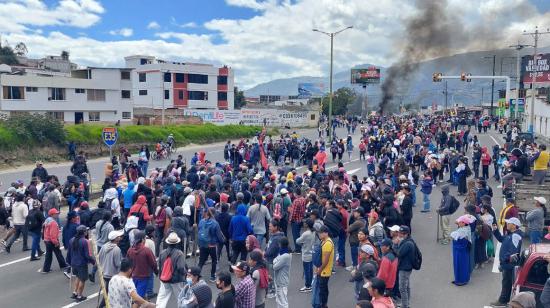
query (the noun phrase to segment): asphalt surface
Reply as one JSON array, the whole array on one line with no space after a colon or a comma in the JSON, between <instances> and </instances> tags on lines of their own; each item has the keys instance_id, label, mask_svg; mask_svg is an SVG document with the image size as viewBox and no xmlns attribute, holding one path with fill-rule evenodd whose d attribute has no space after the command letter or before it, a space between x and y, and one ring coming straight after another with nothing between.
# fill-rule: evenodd
<instances>
[{"instance_id":1,"label":"asphalt surface","mask_svg":"<svg viewBox=\"0 0 550 308\"><path fill-rule=\"evenodd\" d=\"M437 186L430 197L432 209L432 213L420 213L421 201L417 193L417 201L412 222L412 236L422 251L423 257L422 269L411 274L411 308L432 307L461 308L466 306L473 307L483 307L497 298L500 291L500 274L491 272L492 264L488 264L483 269L474 270L469 284L461 287L453 286L452 245L439 245L436 241L437 219L434 209L438 207L441 199L441 185ZM61 273L54 258L52 265L52 272L48 274L38 273L43 261L29 262L29 253L21 252L21 242L17 242L11 249L11 254L0 253L0 307L34 308L39 307L96 307L98 285L87 282L84 294L89 296L88 300L77 304L70 299L71 292L68 279ZM339 266L330 281L329 307L355 307L353 284L349 282L349 273ZM300 294L297 290L303 286L301 255L293 255L289 291L289 307L311 307L311 293ZM358 160L357 150L349 163L346 158L346 170L361 177L366 175L366 166ZM28 179L32 168L23 168L16 171L0 173L0 178L4 184L19 178ZM199 147L207 152L207 159L214 161L223 159L223 143ZM480 143L489 147L503 139L493 131L479 135ZM502 207L502 198L496 182L492 178L489 182L494 192L493 205L498 212ZM91 173L96 177L101 177L106 159L99 159L90 162ZM69 164L52 167L45 166L50 173L67 176ZM318 136L314 129L298 131L301 135L314 139ZM197 148L187 148L178 152L189 158ZM210 263L203 267L204 278L209 276ZM266 307L276 307L275 299L267 299ZM150 163L150 167L165 166L167 161ZM228 268L225 255L219 265L223 268ZM463 213L463 202L455 214L456 218ZM339 136L345 136L344 129L338 129ZM214 299L217 292L214 284L210 284L214 293ZM188 264L195 264L195 259L188 259ZM451 193L456 195L456 187L452 186ZM349 263L349 248L345 253ZM176 307L176 302L172 301L170 307ZM358 133L354 137L355 141L359 139ZM491 167L490 175L494 174ZM158 288L158 279L155 287ZM329 168L334 165L330 163Z\"/></svg>"}]
</instances>

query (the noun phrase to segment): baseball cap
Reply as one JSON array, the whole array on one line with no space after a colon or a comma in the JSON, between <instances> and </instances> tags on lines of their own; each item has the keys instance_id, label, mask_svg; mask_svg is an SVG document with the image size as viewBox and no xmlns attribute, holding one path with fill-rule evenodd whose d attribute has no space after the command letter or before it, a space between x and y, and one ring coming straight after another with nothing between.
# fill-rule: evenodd
<instances>
[{"instance_id":1,"label":"baseball cap","mask_svg":"<svg viewBox=\"0 0 550 308\"><path fill-rule=\"evenodd\" d=\"M392 246L392 242L391 239L387 238L383 239L383 240L379 242L379 246Z\"/></svg>"},{"instance_id":2,"label":"baseball cap","mask_svg":"<svg viewBox=\"0 0 550 308\"><path fill-rule=\"evenodd\" d=\"M280 191L280 194L284 194L283 195L288 193L288 190L284 188L283 187Z\"/></svg>"},{"instance_id":3,"label":"baseball cap","mask_svg":"<svg viewBox=\"0 0 550 308\"><path fill-rule=\"evenodd\" d=\"M534 197L534 200L540 203L541 204L545 205L547 202L547 200L543 197Z\"/></svg>"},{"instance_id":4,"label":"baseball cap","mask_svg":"<svg viewBox=\"0 0 550 308\"><path fill-rule=\"evenodd\" d=\"M189 266L187 273L193 275L191 276L201 277L201 271L199 267L195 266L191 266L190 268Z\"/></svg>"},{"instance_id":5,"label":"baseball cap","mask_svg":"<svg viewBox=\"0 0 550 308\"><path fill-rule=\"evenodd\" d=\"M247 273L248 273L249 269L249 266L243 261L241 261L236 264L236 265L230 267L235 271L243 271Z\"/></svg>"},{"instance_id":6,"label":"baseball cap","mask_svg":"<svg viewBox=\"0 0 550 308\"><path fill-rule=\"evenodd\" d=\"M374 255L374 250L372 246L366 244L361 246L361 251L370 255Z\"/></svg>"},{"instance_id":7,"label":"baseball cap","mask_svg":"<svg viewBox=\"0 0 550 308\"><path fill-rule=\"evenodd\" d=\"M48 211L48 216L52 216L61 213L55 208L53 208Z\"/></svg>"},{"instance_id":8,"label":"baseball cap","mask_svg":"<svg viewBox=\"0 0 550 308\"><path fill-rule=\"evenodd\" d=\"M114 230L110 232L109 231L108 237L109 241L112 241L117 238L123 236L124 232L123 230Z\"/></svg>"},{"instance_id":9,"label":"baseball cap","mask_svg":"<svg viewBox=\"0 0 550 308\"><path fill-rule=\"evenodd\" d=\"M515 225L519 227L523 226L522 225L521 221L517 218L515 217L510 218L505 220L506 223L510 223Z\"/></svg>"},{"instance_id":10,"label":"baseball cap","mask_svg":"<svg viewBox=\"0 0 550 308\"><path fill-rule=\"evenodd\" d=\"M407 226L403 226L405 225L401 226L400 225L399 232L402 233L410 234L410 228Z\"/></svg>"},{"instance_id":11,"label":"baseball cap","mask_svg":"<svg viewBox=\"0 0 550 308\"><path fill-rule=\"evenodd\" d=\"M392 226L387 228L391 231L396 232L400 231L400 226L396 225L394 225Z\"/></svg>"}]
</instances>

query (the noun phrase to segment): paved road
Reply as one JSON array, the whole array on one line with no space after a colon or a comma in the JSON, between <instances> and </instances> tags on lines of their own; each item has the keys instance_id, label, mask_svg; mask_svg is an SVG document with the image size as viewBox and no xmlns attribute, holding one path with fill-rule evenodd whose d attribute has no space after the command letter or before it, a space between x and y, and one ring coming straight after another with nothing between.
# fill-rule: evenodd
<instances>
[{"instance_id":1,"label":"paved road","mask_svg":"<svg viewBox=\"0 0 550 308\"><path fill-rule=\"evenodd\" d=\"M431 307L462 308L466 302L471 307L482 307L497 298L500 290L500 274L491 273L491 265L473 272L470 284L459 288L451 284L453 277L451 246L443 246L435 242L437 218L433 212L426 214L420 213L420 198L414 211L413 226L413 236L422 251L424 259L422 270L413 272L411 279L412 298L411 307ZM95 307L97 298L92 298L77 305L68 298L70 293L68 280L57 270L55 260L50 274L44 275L36 272L41 266L41 262L28 262L28 255L20 252L20 244L15 244L10 255L0 254L0 306L5 307L34 308L38 306L47 307ZM337 272L330 281L329 307L354 307L353 284L348 282L349 273L338 267ZM298 289L303 286L301 260L299 255L293 255L289 293L289 307L310 307L310 294L299 293ZM357 152L351 163L346 163L346 169L360 176L367 175L363 164L356 160ZM222 158L221 145L202 147L209 153L208 157L214 161ZM497 211L501 210L502 200L496 182L490 180L489 182L495 192L494 205ZM479 136L481 144L491 146L501 138L496 135L483 134ZM432 207L437 207L441 199L441 193L438 186L431 195ZM103 170L102 161L91 164L94 174ZM87 284L85 294L96 294L98 286ZM317 132L311 130L302 132L305 136L314 137ZM0 179L5 182L8 177L20 176L21 172L17 175L0 175ZM270 299L267 303L267 307L276 307L275 301ZM206 265L203 272L207 278L211 265ZM189 155L195 150L185 149L182 154ZM454 216L462 214L462 206ZM452 187L451 192L456 194L456 187ZM50 168L57 172L63 168ZM223 260L221 266L228 266ZM176 307L174 302L170 307ZM344 131L339 130L342 136Z\"/></svg>"}]
</instances>

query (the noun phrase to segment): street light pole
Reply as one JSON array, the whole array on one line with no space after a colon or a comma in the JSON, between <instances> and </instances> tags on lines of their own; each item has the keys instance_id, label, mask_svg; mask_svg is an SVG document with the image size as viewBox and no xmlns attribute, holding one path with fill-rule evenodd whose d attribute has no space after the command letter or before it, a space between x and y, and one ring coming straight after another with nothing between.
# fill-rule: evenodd
<instances>
[{"instance_id":1,"label":"street light pole","mask_svg":"<svg viewBox=\"0 0 550 308\"><path fill-rule=\"evenodd\" d=\"M529 45L520 44L518 40L518 44L509 46L511 48L515 48L516 50L516 56L517 60L516 67L516 98L514 112L514 118L517 122L518 116L519 103L520 93L520 88L521 78L520 74L521 61L520 52L523 48L531 46Z\"/></svg>"},{"instance_id":2,"label":"street light pole","mask_svg":"<svg viewBox=\"0 0 550 308\"><path fill-rule=\"evenodd\" d=\"M332 125L331 121L332 115L332 111L333 89L333 45L334 37L338 34L348 29L354 28L353 26L349 26L345 28L335 32L327 32L321 31L317 29L313 29L314 32L318 32L326 35L330 37L330 61L329 94L329 102L327 119L327 123L329 135L329 141L332 142Z\"/></svg>"},{"instance_id":3,"label":"street light pole","mask_svg":"<svg viewBox=\"0 0 550 308\"><path fill-rule=\"evenodd\" d=\"M535 93L535 86L537 71L537 63L536 59L537 55L537 49L539 36L543 34L550 34L550 32L548 29L544 32L540 32L536 26L535 32L529 33L524 31L523 35L532 35L534 38L534 50L533 55L532 70L531 93L532 97L530 106L529 123L529 132L534 134L534 117Z\"/></svg>"}]
</instances>

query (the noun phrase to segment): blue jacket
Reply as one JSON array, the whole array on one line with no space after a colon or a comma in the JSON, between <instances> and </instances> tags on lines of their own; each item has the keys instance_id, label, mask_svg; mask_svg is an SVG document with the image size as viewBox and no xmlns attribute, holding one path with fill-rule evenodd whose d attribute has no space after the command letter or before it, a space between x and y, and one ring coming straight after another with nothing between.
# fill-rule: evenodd
<instances>
[{"instance_id":1,"label":"blue jacket","mask_svg":"<svg viewBox=\"0 0 550 308\"><path fill-rule=\"evenodd\" d=\"M246 215L247 213L246 206L243 204L238 205L236 215L232 217L229 228L229 233L233 241L245 241L247 236L253 233L253 229L249 219Z\"/></svg>"},{"instance_id":2,"label":"blue jacket","mask_svg":"<svg viewBox=\"0 0 550 308\"><path fill-rule=\"evenodd\" d=\"M499 257L500 265L501 269L512 269L516 266L516 262L512 262L510 257L515 254L519 254L521 252L523 232L521 230L517 230L513 233L509 233L503 237L498 229L493 232L495 237L498 241L502 243L500 248Z\"/></svg>"},{"instance_id":3,"label":"blue jacket","mask_svg":"<svg viewBox=\"0 0 550 308\"><path fill-rule=\"evenodd\" d=\"M72 266L70 267L86 266L88 263L95 264L95 260L91 256L89 249L88 242L86 239L73 237L70 241L67 251L67 262ZM78 243L78 247L74 248L73 246Z\"/></svg>"},{"instance_id":4,"label":"blue jacket","mask_svg":"<svg viewBox=\"0 0 550 308\"><path fill-rule=\"evenodd\" d=\"M199 247L208 247L220 243L224 243L224 237L222 233L219 225L215 219L202 219L199 223L198 229L199 239ZM204 238L202 238L201 234L205 234ZM206 240L203 239L206 238Z\"/></svg>"},{"instance_id":5,"label":"blue jacket","mask_svg":"<svg viewBox=\"0 0 550 308\"><path fill-rule=\"evenodd\" d=\"M135 183L129 181L127 189L123 191L123 195L124 207L126 209L130 209L133 204L133 197L135 193L134 191Z\"/></svg>"},{"instance_id":6,"label":"blue jacket","mask_svg":"<svg viewBox=\"0 0 550 308\"><path fill-rule=\"evenodd\" d=\"M284 233L280 231L278 232L270 235L270 238L265 252L264 255L268 263L272 263L274 259L278 256L280 247L279 243L280 239L284 237Z\"/></svg>"},{"instance_id":7,"label":"blue jacket","mask_svg":"<svg viewBox=\"0 0 550 308\"><path fill-rule=\"evenodd\" d=\"M431 194L433 186L433 181L430 177L430 179L423 179L421 182L421 192L429 195L430 194Z\"/></svg>"},{"instance_id":8,"label":"blue jacket","mask_svg":"<svg viewBox=\"0 0 550 308\"><path fill-rule=\"evenodd\" d=\"M69 241L76 235L76 230L79 225L75 223L70 222L63 228L62 233L62 242L65 248L68 249L69 245Z\"/></svg>"}]
</instances>

